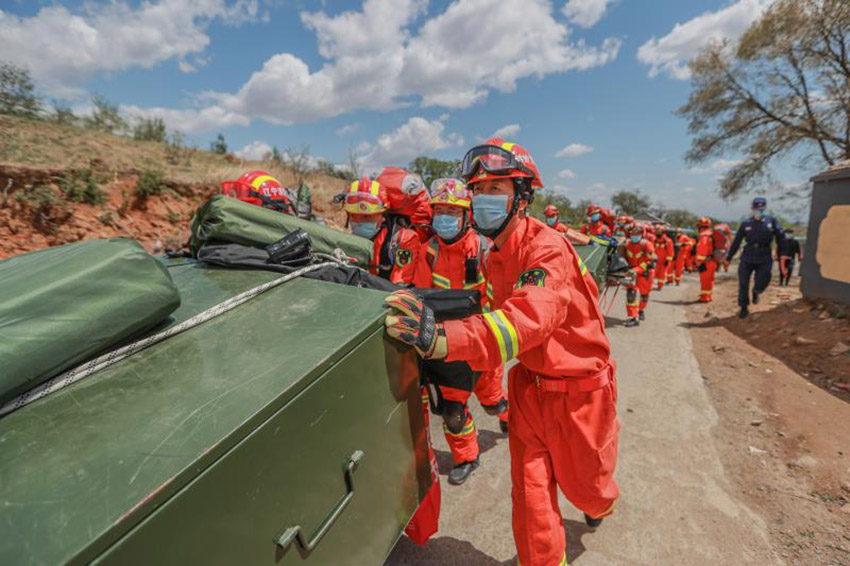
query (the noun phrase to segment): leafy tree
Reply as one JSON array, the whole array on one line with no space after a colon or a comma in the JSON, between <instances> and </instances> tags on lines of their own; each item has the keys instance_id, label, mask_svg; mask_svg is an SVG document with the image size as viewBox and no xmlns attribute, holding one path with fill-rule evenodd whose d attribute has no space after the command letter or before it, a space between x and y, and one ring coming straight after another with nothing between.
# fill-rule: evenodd
<instances>
[{"instance_id":1,"label":"leafy tree","mask_svg":"<svg viewBox=\"0 0 850 566\"><path fill-rule=\"evenodd\" d=\"M166 126L163 119L158 117L140 118L133 128L133 135L134 139L142 141L152 141L162 143L166 141L167 135Z\"/></svg>"},{"instance_id":2,"label":"leafy tree","mask_svg":"<svg viewBox=\"0 0 850 566\"><path fill-rule=\"evenodd\" d=\"M223 155L228 153L228 147L223 134L219 133L215 141L211 142L210 147L211 152L218 154Z\"/></svg>"},{"instance_id":3,"label":"leafy tree","mask_svg":"<svg viewBox=\"0 0 850 566\"><path fill-rule=\"evenodd\" d=\"M35 92L35 87L31 79L29 71L25 68L8 63L0 63L0 114L5 114L31 118L38 118L42 110L42 102L40 98Z\"/></svg>"},{"instance_id":4,"label":"leafy tree","mask_svg":"<svg viewBox=\"0 0 850 566\"><path fill-rule=\"evenodd\" d=\"M121 133L127 130L128 125L124 119L120 114L118 107L114 105L98 94L94 94L91 98L91 102L94 107L92 114L84 118L84 124L86 128L111 133Z\"/></svg>"},{"instance_id":5,"label":"leafy tree","mask_svg":"<svg viewBox=\"0 0 850 566\"><path fill-rule=\"evenodd\" d=\"M282 164L283 162L283 158L280 152L277 147L278 146L273 146L271 158L271 161L278 164Z\"/></svg>"},{"instance_id":6,"label":"leafy tree","mask_svg":"<svg viewBox=\"0 0 850 566\"><path fill-rule=\"evenodd\" d=\"M681 209L671 209L666 210L662 218L671 225L675 227L695 227L699 218L700 217L687 210Z\"/></svg>"},{"instance_id":7,"label":"leafy tree","mask_svg":"<svg viewBox=\"0 0 850 566\"><path fill-rule=\"evenodd\" d=\"M438 178L451 177L457 177L460 165L460 160L453 160L447 161L425 156L421 156L416 158L409 164L408 169L412 172L419 174L424 180L426 187L430 187L431 183Z\"/></svg>"},{"instance_id":8,"label":"leafy tree","mask_svg":"<svg viewBox=\"0 0 850 566\"><path fill-rule=\"evenodd\" d=\"M649 197L643 194L638 190L633 192L625 190L620 190L611 197L612 205L618 213L634 215L640 212L648 210L651 206L651 202Z\"/></svg>"},{"instance_id":9,"label":"leafy tree","mask_svg":"<svg viewBox=\"0 0 850 566\"><path fill-rule=\"evenodd\" d=\"M735 47L725 42L709 43L691 63L693 89L688 102L676 112L689 121L689 131L693 138L685 160L694 164L727 155L743 159L726 172L720 180L720 195L730 197L755 187L770 176L770 164L784 161L789 157L801 159L801 163L823 167L850 158L850 3L845 0L777 0L747 31Z\"/></svg>"}]
</instances>

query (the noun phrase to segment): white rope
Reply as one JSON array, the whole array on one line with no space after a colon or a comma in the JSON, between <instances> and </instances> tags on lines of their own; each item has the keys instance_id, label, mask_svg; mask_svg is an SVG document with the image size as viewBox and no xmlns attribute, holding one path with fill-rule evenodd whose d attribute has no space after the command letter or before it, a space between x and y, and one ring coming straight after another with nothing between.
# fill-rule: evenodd
<instances>
[{"instance_id":1,"label":"white rope","mask_svg":"<svg viewBox=\"0 0 850 566\"><path fill-rule=\"evenodd\" d=\"M126 358L157 343L197 326L226 312L271 289L309 272L343 263L343 261L333 256L324 256L333 260L305 267L279 278L248 290L222 302L190 318L179 324L91 360L52 378L0 407L0 418L28 404L109 367Z\"/></svg>"}]
</instances>

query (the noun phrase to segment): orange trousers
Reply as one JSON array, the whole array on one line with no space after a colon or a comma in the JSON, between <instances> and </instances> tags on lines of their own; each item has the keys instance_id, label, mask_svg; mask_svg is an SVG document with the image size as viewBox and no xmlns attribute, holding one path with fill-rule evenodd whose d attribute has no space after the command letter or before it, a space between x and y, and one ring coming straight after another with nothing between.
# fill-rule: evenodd
<instances>
[{"instance_id":1,"label":"orange trousers","mask_svg":"<svg viewBox=\"0 0 850 566\"><path fill-rule=\"evenodd\" d=\"M477 431L473 418L466 405L472 392L444 386L439 386L444 399L463 403L466 414L466 418L463 429L458 433L452 433L444 424L443 430L452 455L453 461L458 464L475 460L479 454L479 446L477 440ZM504 397L504 390L502 384L503 370L501 366L498 370L484 373L480 376L474 388L474 393L482 405L497 405ZM498 416L502 420L509 420L506 412Z\"/></svg>"},{"instance_id":2,"label":"orange trousers","mask_svg":"<svg viewBox=\"0 0 850 566\"><path fill-rule=\"evenodd\" d=\"M680 253L676 260L674 268L674 280L677 285L679 285L686 266L686 260L687 256L681 250Z\"/></svg>"},{"instance_id":3,"label":"orange trousers","mask_svg":"<svg viewBox=\"0 0 850 566\"><path fill-rule=\"evenodd\" d=\"M638 317L640 311L645 309L649 299L650 293L652 289L653 275L651 270L648 275L637 275L635 285L627 286L626 310L628 318L634 318Z\"/></svg>"},{"instance_id":4,"label":"orange trousers","mask_svg":"<svg viewBox=\"0 0 850 566\"><path fill-rule=\"evenodd\" d=\"M662 290L666 279L666 274L667 264L666 260L659 259L655 268L656 290Z\"/></svg>"},{"instance_id":5,"label":"orange trousers","mask_svg":"<svg viewBox=\"0 0 850 566\"><path fill-rule=\"evenodd\" d=\"M512 405L509 426L509 441L511 456L512 500L512 523L519 564L526 566L553 566L566 563L566 540L563 519L558 506L557 493L558 487L569 501L580 510L594 518L604 517L612 512L620 492L613 475L617 460L619 425L616 413L616 379L612 368L608 382L602 386L588 391L582 391L578 380L574 383L576 387L568 392L550 392L539 389L535 375L519 364L510 370L509 393Z\"/></svg>"},{"instance_id":6,"label":"orange trousers","mask_svg":"<svg viewBox=\"0 0 850 566\"><path fill-rule=\"evenodd\" d=\"M699 300L699 302L711 302L713 299L713 293L715 274L717 267L717 263L712 259L705 262L706 269L700 272L700 278L701 290Z\"/></svg>"}]
</instances>

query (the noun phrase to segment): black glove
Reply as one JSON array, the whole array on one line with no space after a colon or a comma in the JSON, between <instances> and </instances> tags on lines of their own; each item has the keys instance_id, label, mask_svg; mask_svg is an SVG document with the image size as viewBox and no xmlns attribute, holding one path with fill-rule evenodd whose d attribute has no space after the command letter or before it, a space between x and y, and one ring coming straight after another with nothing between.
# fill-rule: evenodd
<instances>
[{"instance_id":1,"label":"black glove","mask_svg":"<svg viewBox=\"0 0 850 566\"><path fill-rule=\"evenodd\" d=\"M698 267L698 272L700 272L701 273L706 271L707 270L707 266L706 263L700 263Z\"/></svg>"}]
</instances>

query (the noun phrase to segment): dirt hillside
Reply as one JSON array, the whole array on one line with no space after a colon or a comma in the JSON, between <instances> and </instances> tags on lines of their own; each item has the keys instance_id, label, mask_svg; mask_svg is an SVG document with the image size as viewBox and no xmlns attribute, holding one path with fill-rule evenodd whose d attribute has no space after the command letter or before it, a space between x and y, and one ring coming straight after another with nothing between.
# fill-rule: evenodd
<instances>
[{"instance_id":1,"label":"dirt hillside","mask_svg":"<svg viewBox=\"0 0 850 566\"><path fill-rule=\"evenodd\" d=\"M196 207L208 197L218 192L221 181L236 178L246 171L256 169L268 171L285 185L294 186L296 179L291 171L275 163L241 160L229 154L221 155L190 148L175 148L159 142L142 142L126 137L72 127L0 116L0 259L16 254L83 239L121 236L138 239L151 253L178 247L187 240L189 222ZM341 226L344 221L343 213L330 203L331 198L345 187L345 180L315 172L307 174L306 183L311 187L314 212L332 225Z\"/></svg>"}]
</instances>

